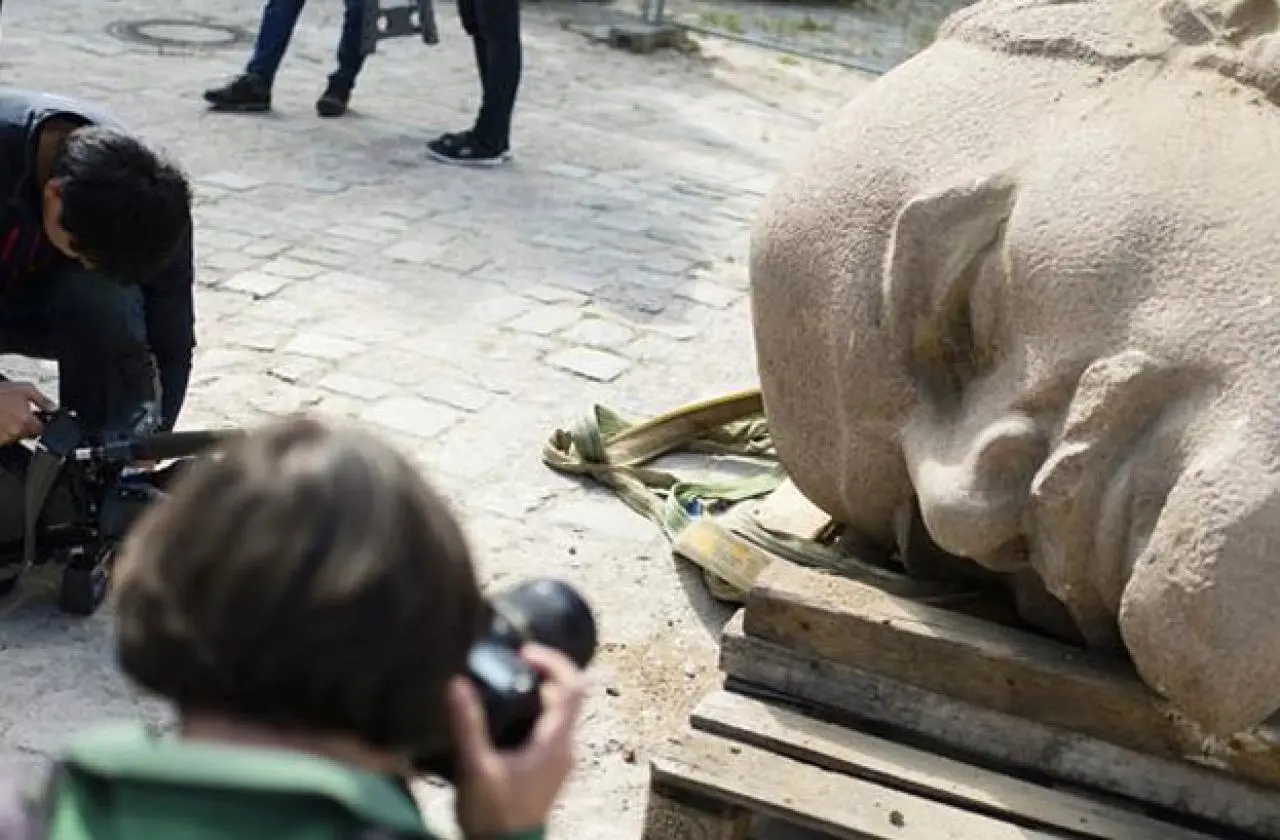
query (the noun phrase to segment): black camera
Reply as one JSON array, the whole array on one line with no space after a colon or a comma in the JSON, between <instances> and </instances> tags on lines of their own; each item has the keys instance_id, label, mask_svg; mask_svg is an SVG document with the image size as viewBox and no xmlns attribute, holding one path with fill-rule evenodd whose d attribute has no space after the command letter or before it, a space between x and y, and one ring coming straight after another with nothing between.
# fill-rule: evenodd
<instances>
[{"instance_id":1,"label":"black camera","mask_svg":"<svg viewBox=\"0 0 1280 840\"><path fill-rule=\"evenodd\" d=\"M92 615L105 599L114 553L138 516L163 495L192 458L230 436L231 432L158 432L143 410L128 433L107 436L87 433L74 411L60 410L40 414L45 429L31 448L20 444L0 448L0 563L0 597L15 589L23 573L32 567L53 563L62 567L58 606L65 612L80 616ZM137 469L137 461L177 459L161 469Z\"/></svg>"},{"instance_id":2,"label":"black camera","mask_svg":"<svg viewBox=\"0 0 1280 840\"><path fill-rule=\"evenodd\" d=\"M527 740L542 711L540 696L541 677L520 655L521 646L533 642L558 650L582 669L587 668L595 654L597 646L597 627L591 609L582 596L566 583L551 579L535 579L498 594L490 600L490 625L484 636L472 646L467 659L467 675L476 687L484 706L490 737L496 747L509 749L519 747ZM418 773L454 781L454 759L450 754L418 758L414 765Z\"/></svg>"}]
</instances>

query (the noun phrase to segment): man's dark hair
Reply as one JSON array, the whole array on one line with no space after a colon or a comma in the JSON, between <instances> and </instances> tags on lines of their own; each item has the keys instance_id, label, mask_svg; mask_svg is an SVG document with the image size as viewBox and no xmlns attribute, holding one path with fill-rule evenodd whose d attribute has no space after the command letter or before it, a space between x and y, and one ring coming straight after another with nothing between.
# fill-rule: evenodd
<instances>
[{"instance_id":1,"label":"man's dark hair","mask_svg":"<svg viewBox=\"0 0 1280 840\"><path fill-rule=\"evenodd\" d=\"M60 183L62 196L61 224L69 234L76 252L99 270L125 283L144 282L167 264L190 231L192 192L187 178L177 164L153 150L137 138L112 127L85 126L72 131L59 148L52 165L51 177Z\"/></svg>"},{"instance_id":2,"label":"man's dark hair","mask_svg":"<svg viewBox=\"0 0 1280 840\"><path fill-rule=\"evenodd\" d=\"M406 458L368 432L297 415L257 430L178 480L170 498L152 508L134 530L117 565L113 591L119 663L132 681L172 702L180 713L216 714L280 731L354 737L367 745L406 756L437 752L450 746L445 688L449 677L463 672L466 653L489 619L462 532L450 510Z\"/></svg>"}]
</instances>

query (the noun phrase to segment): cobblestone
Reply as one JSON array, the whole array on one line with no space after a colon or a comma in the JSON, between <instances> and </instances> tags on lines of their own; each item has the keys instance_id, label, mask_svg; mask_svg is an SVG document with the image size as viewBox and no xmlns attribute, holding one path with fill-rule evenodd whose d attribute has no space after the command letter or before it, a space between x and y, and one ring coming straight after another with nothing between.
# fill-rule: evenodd
<instances>
[{"instance_id":1,"label":"cobblestone","mask_svg":"<svg viewBox=\"0 0 1280 840\"><path fill-rule=\"evenodd\" d=\"M716 309L724 309L740 299L740 293L708 281L692 281L679 288L675 293L679 296Z\"/></svg>"},{"instance_id":2,"label":"cobblestone","mask_svg":"<svg viewBox=\"0 0 1280 840\"><path fill-rule=\"evenodd\" d=\"M581 310L565 306L542 306L525 313L508 323L508 327L518 331L532 333L538 335L551 335L571 325L582 317Z\"/></svg>"},{"instance_id":3,"label":"cobblestone","mask_svg":"<svg viewBox=\"0 0 1280 840\"><path fill-rule=\"evenodd\" d=\"M362 414L362 419L385 427L391 430L423 438L430 438L439 434L455 423L458 418L457 412L442 405L410 397L397 397L382 401Z\"/></svg>"},{"instance_id":4,"label":"cobblestone","mask_svg":"<svg viewBox=\"0 0 1280 840\"><path fill-rule=\"evenodd\" d=\"M620 348L635 338L635 333L629 328L613 321L591 316L580 321L563 333L561 337L567 341L591 347L613 349Z\"/></svg>"},{"instance_id":5,"label":"cobblestone","mask_svg":"<svg viewBox=\"0 0 1280 840\"><path fill-rule=\"evenodd\" d=\"M259 299L269 297L279 292L291 282L287 277L265 273L261 271L245 271L231 277L224 285L226 289L247 294Z\"/></svg>"},{"instance_id":6,"label":"cobblestone","mask_svg":"<svg viewBox=\"0 0 1280 840\"><path fill-rule=\"evenodd\" d=\"M311 108L332 60L341 4L309 4L276 82L273 116L206 115L199 91L240 68L243 51L160 51L118 43L104 33L111 22L155 16L144 1L19 0L5 3L1 70L6 84L45 88L95 101L176 155L197 181L198 349L183 428L251 424L301 408L364 421L413 454L466 515L485 583L543 574L565 576L584 590L603 619L601 667L618 667L621 698L592 697L582 735L585 746L615 738L648 749L684 723L699 691L682 671L686 661L714 664L716 626L726 615L696 600L674 564L637 561L669 551L656 531L617 502L546 470L538 455L548 435L600 402L637 418L750 384L755 380L744 272L751 222L761 197L824 116L866 82L848 72L707 41L702 56L668 53L641 58L589 43L559 25L565 8L525 4L526 68L514 125L515 161L502 171L478 172L437 166L422 154L426 138L465 126L474 116L476 81L472 49L449 2L438 3L442 43L428 49L413 37L385 41L365 67L348 118L319 121ZM35 592L7 611L0 639L9 684L0 719L0 762L24 763L55 747L67 728L111 717L157 714L115 676L104 614L86 622L62 618ZM630 840L640 834L645 770L589 748L552 833L591 840ZM164 16L255 27L262 0L171 0ZM0 371L55 387L53 366L4 356ZM645 657L652 684L628 672L616 657L627 648ZM679 678L666 684L662 662Z\"/></svg>"},{"instance_id":7,"label":"cobblestone","mask_svg":"<svg viewBox=\"0 0 1280 840\"><path fill-rule=\"evenodd\" d=\"M548 362L559 368L595 381L608 383L615 380L630 368L631 363L628 359L613 353L580 347L559 352L548 358Z\"/></svg>"},{"instance_id":8,"label":"cobblestone","mask_svg":"<svg viewBox=\"0 0 1280 840\"><path fill-rule=\"evenodd\" d=\"M340 360L354 355L364 350L364 346L357 342L346 339L313 334L301 334L283 347L283 352L329 360Z\"/></svg>"},{"instance_id":9,"label":"cobblestone","mask_svg":"<svg viewBox=\"0 0 1280 840\"><path fill-rule=\"evenodd\" d=\"M306 279L315 277L325 271L324 266L288 259L275 259L263 265L262 271L268 274L291 279Z\"/></svg>"},{"instance_id":10,"label":"cobblestone","mask_svg":"<svg viewBox=\"0 0 1280 840\"><path fill-rule=\"evenodd\" d=\"M320 380L318 387L346 396L361 400L376 401L396 391L397 386L366 377L360 377L339 373L333 373Z\"/></svg>"}]
</instances>

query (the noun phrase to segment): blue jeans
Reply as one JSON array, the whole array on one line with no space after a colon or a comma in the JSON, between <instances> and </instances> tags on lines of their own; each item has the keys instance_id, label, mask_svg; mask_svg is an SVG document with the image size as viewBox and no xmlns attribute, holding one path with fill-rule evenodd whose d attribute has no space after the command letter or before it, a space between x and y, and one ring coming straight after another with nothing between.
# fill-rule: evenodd
<instances>
[{"instance_id":1,"label":"blue jeans","mask_svg":"<svg viewBox=\"0 0 1280 840\"><path fill-rule=\"evenodd\" d=\"M254 52L246 68L246 73L257 78L269 87L273 84L276 73L284 56L306 0L268 0L264 8ZM344 19L337 50L337 70L328 78L331 84L349 89L353 86L365 60L361 48L364 7L364 0L344 0Z\"/></svg>"}]
</instances>

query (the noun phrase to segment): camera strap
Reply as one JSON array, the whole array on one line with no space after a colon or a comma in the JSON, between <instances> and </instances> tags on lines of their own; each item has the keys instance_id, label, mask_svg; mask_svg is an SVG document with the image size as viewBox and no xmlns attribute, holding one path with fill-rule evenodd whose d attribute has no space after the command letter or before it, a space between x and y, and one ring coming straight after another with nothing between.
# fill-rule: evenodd
<instances>
[{"instance_id":1,"label":"camera strap","mask_svg":"<svg viewBox=\"0 0 1280 840\"><path fill-rule=\"evenodd\" d=\"M38 524L46 501L61 472L65 458L55 454L37 442L26 476L24 495L24 516L23 567L19 574L31 568L36 559Z\"/></svg>"}]
</instances>

